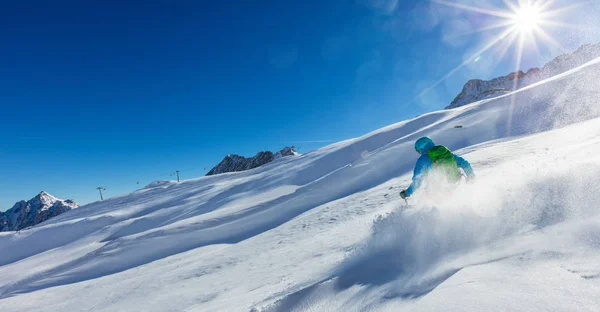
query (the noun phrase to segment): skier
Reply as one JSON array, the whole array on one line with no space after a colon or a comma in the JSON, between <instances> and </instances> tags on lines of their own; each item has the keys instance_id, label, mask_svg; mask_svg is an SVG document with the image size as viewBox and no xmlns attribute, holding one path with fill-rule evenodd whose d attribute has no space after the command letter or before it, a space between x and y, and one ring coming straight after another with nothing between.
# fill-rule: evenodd
<instances>
[{"instance_id":1,"label":"skier","mask_svg":"<svg viewBox=\"0 0 600 312\"><path fill-rule=\"evenodd\" d=\"M436 146L430 138L426 137L422 137L415 142L415 150L421 155L417 161L415 167L411 185L407 189L400 192L400 196L405 199L411 196L421 185L427 173L433 170L440 170L449 182L458 183L463 175L459 169L463 169L465 175L468 181L472 180L475 176L470 164L463 158L454 154L447 148L441 145Z\"/></svg>"}]
</instances>

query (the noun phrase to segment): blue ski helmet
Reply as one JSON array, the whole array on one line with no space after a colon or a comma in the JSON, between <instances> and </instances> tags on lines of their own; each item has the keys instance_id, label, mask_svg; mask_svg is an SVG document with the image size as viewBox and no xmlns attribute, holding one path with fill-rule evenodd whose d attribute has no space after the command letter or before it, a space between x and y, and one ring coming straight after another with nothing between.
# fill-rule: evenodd
<instances>
[{"instance_id":1,"label":"blue ski helmet","mask_svg":"<svg viewBox=\"0 0 600 312\"><path fill-rule=\"evenodd\" d=\"M415 150L420 154L432 147L435 146L434 142L428 137L422 137L416 141L415 144Z\"/></svg>"}]
</instances>

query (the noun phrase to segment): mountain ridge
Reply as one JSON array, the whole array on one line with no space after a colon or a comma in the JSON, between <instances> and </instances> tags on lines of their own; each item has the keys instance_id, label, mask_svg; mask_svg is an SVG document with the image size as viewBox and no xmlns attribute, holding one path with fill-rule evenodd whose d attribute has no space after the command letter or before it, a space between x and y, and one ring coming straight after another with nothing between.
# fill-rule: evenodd
<instances>
[{"instance_id":1,"label":"mountain ridge","mask_svg":"<svg viewBox=\"0 0 600 312\"><path fill-rule=\"evenodd\" d=\"M74 201L69 199L65 200L60 199L44 191L27 201L23 200L16 202L13 207L4 212L0 212L0 232L9 231L16 231L36 225L65 212L79 207Z\"/></svg>"},{"instance_id":2,"label":"mountain ridge","mask_svg":"<svg viewBox=\"0 0 600 312\"><path fill-rule=\"evenodd\" d=\"M286 147L275 153L268 151L262 151L251 157L246 157L235 154L229 154L218 164L209 171L206 176L232 172L237 172L244 171L256 168L283 157L299 155L299 153L295 151L294 146Z\"/></svg>"},{"instance_id":3,"label":"mountain ridge","mask_svg":"<svg viewBox=\"0 0 600 312\"><path fill-rule=\"evenodd\" d=\"M541 68L534 67L525 72L521 70L488 80L476 79L469 80L464 86L462 90L445 109L450 109L463 106L468 104L502 95L522 88L562 73L568 70L582 65L600 56L600 43L595 44L584 44L571 54L563 54L556 57Z\"/></svg>"}]
</instances>

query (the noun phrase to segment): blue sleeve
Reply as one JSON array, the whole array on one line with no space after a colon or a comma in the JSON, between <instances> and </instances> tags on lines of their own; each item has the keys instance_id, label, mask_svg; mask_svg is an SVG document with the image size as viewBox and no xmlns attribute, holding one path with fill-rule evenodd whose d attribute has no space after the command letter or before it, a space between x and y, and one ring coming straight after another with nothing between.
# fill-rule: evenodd
<instances>
[{"instance_id":1,"label":"blue sleeve","mask_svg":"<svg viewBox=\"0 0 600 312\"><path fill-rule=\"evenodd\" d=\"M425 173L431 168L432 164L431 160L427 156L423 156L418 159L414 169L414 171L411 185L406 189L406 195L411 196L422 184Z\"/></svg>"},{"instance_id":2,"label":"blue sleeve","mask_svg":"<svg viewBox=\"0 0 600 312\"><path fill-rule=\"evenodd\" d=\"M473 169L468 161L461 157L456 155L454 155L454 157L456 161L459 168L462 168L467 176L468 177L473 177L474 175Z\"/></svg>"}]
</instances>

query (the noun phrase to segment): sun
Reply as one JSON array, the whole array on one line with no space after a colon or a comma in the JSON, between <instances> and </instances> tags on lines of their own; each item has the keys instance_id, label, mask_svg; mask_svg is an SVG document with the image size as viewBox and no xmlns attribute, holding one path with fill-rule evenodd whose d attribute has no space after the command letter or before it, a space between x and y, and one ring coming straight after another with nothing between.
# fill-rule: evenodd
<instances>
[{"instance_id":1,"label":"sun","mask_svg":"<svg viewBox=\"0 0 600 312\"><path fill-rule=\"evenodd\" d=\"M539 25L541 21L541 17L542 13L540 9L531 5L527 5L517 9L513 16L511 20L515 29L522 33L531 33L538 29Z\"/></svg>"},{"instance_id":2,"label":"sun","mask_svg":"<svg viewBox=\"0 0 600 312\"><path fill-rule=\"evenodd\" d=\"M563 28L580 29L578 25L562 22L560 17L570 10L597 0L569 0L559 4L557 0L478 0L479 6L465 4L466 0L428 0L434 3L468 12L472 12L479 16L488 16L490 24L474 29L473 33L479 32L498 31L497 35L491 36L489 41L483 43L481 48L473 53L460 64L432 85L420 92L419 96L435 88L464 67L476 61L485 53L495 48L499 53L493 57L497 60L502 60L511 47L515 47L515 72L520 71L524 54L533 52L540 56L539 44L545 44L550 45L554 48L566 52L565 48L548 32L551 27L555 29L559 27ZM507 132L510 133L512 121L511 116L516 105L514 93L511 99L510 115L507 124ZM496 8L491 2L501 2L505 4L506 8ZM519 82L518 74L513 82L513 90L517 89Z\"/></svg>"},{"instance_id":3,"label":"sun","mask_svg":"<svg viewBox=\"0 0 600 312\"><path fill-rule=\"evenodd\" d=\"M473 53L461 63L431 85L420 92L420 96L434 89L464 67L480 59L483 54L493 49L499 54L492 56L498 61L503 59L511 47L515 47L515 71L521 70L523 57L526 52L535 52L541 57L539 46L541 44L549 45L560 51L567 51L548 31L552 28L564 28L579 29L579 25L575 25L561 21L561 16L570 10L596 0L569 0L559 4L557 0L479 0L475 1L457 0L428 0L434 3L462 11L475 13L471 19L476 20L486 15L488 24L474 29L472 33L498 31L496 35L489 37L489 41L482 43L480 48ZM505 4L504 8L494 7L496 2ZM479 6L471 5L463 2L478 2ZM515 90L518 83L518 77L514 80Z\"/></svg>"}]
</instances>

